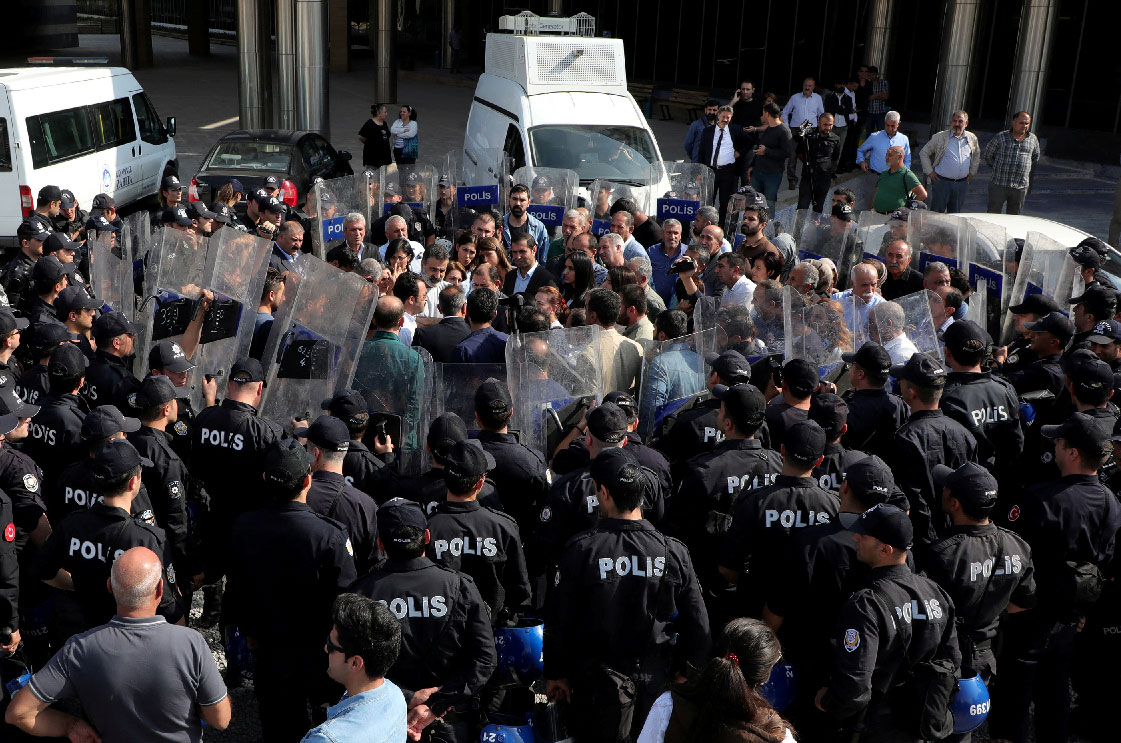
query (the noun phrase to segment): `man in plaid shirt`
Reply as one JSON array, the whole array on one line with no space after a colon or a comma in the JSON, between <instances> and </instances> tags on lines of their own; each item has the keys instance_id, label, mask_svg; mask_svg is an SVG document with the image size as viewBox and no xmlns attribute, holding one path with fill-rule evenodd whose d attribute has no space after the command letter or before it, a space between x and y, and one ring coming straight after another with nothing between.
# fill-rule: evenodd
<instances>
[{"instance_id":1,"label":"man in plaid shirt","mask_svg":"<svg viewBox=\"0 0 1121 743\"><path fill-rule=\"evenodd\" d=\"M885 115L889 109L888 100L890 92L890 85L888 81L882 78L876 66L868 66L868 75L872 82L872 90L868 104L868 112L869 116L867 129L868 135L884 128Z\"/></svg>"},{"instance_id":2,"label":"man in plaid shirt","mask_svg":"<svg viewBox=\"0 0 1121 743\"><path fill-rule=\"evenodd\" d=\"M1028 189L1031 169L1040 157L1040 147L1037 137L1030 132L1031 116L1025 110L1014 114L1011 124L1011 129L1000 132L984 148L984 160L994 171L988 190L988 213L1000 213L1006 204L1008 214L1020 214Z\"/></svg>"}]
</instances>

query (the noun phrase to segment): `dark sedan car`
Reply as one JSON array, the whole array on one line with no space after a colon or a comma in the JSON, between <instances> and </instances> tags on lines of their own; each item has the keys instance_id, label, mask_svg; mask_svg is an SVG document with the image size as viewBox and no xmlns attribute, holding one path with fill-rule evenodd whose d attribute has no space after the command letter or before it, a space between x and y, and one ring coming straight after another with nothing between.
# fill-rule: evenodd
<instances>
[{"instance_id":1,"label":"dark sedan car","mask_svg":"<svg viewBox=\"0 0 1121 743\"><path fill-rule=\"evenodd\" d=\"M352 174L349 151L336 151L325 138L313 131L263 130L239 130L223 136L206 156L199 171L191 181L189 199L212 203L222 185L235 178L241 182L245 193L249 194L261 187L266 176L275 176L281 181L282 200L290 206L299 206L314 178L330 179ZM240 214L245 211L244 199L235 208Z\"/></svg>"}]
</instances>

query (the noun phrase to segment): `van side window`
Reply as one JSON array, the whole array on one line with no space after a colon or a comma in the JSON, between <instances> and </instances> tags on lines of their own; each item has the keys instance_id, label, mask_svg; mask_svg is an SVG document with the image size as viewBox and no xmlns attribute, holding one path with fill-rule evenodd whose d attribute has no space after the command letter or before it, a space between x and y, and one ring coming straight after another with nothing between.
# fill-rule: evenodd
<instances>
[{"instance_id":1,"label":"van side window","mask_svg":"<svg viewBox=\"0 0 1121 743\"><path fill-rule=\"evenodd\" d=\"M12 162L9 138L8 137L8 126L6 118L0 117L0 172L12 172Z\"/></svg>"},{"instance_id":2,"label":"van side window","mask_svg":"<svg viewBox=\"0 0 1121 743\"><path fill-rule=\"evenodd\" d=\"M134 142L136 138L135 126L133 120L131 107L127 98L122 98L111 101L90 106L90 114L98 149L108 149Z\"/></svg>"},{"instance_id":3,"label":"van side window","mask_svg":"<svg viewBox=\"0 0 1121 743\"><path fill-rule=\"evenodd\" d=\"M40 168L76 157L93 151L94 147L90 129L90 122L87 107L83 106L70 109L28 117L25 122L29 134L34 168Z\"/></svg>"},{"instance_id":4,"label":"van side window","mask_svg":"<svg viewBox=\"0 0 1121 743\"><path fill-rule=\"evenodd\" d=\"M510 124L503 149L507 156L513 159L513 165L515 170L525 165L525 155L520 130L515 126Z\"/></svg>"},{"instance_id":5,"label":"van side window","mask_svg":"<svg viewBox=\"0 0 1121 743\"><path fill-rule=\"evenodd\" d=\"M143 93L138 93L132 96L140 137L145 142L152 144L161 144L167 141L163 133L158 115L154 108Z\"/></svg>"}]
</instances>

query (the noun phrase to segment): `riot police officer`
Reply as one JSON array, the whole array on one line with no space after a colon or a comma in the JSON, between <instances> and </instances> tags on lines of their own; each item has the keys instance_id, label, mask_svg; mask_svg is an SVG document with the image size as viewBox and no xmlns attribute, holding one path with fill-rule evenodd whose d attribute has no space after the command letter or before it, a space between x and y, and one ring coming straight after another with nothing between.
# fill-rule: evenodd
<instances>
[{"instance_id":1,"label":"riot police officer","mask_svg":"<svg viewBox=\"0 0 1121 743\"><path fill-rule=\"evenodd\" d=\"M780 394L768 402L766 410L766 418L771 447L779 447L783 442L786 429L795 423L806 420L812 395L819 385L819 372L817 366L803 359L792 359L783 364Z\"/></svg>"},{"instance_id":2,"label":"riot police officer","mask_svg":"<svg viewBox=\"0 0 1121 743\"><path fill-rule=\"evenodd\" d=\"M39 404L45 400L49 391L48 366L51 354L61 344L71 342L75 336L59 323L42 323L21 334L21 346L25 360L22 373L18 377L16 388L22 399L32 404ZM4 315L0 311L0 319Z\"/></svg>"},{"instance_id":3,"label":"riot police officer","mask_svg":"<svg viewBox=\"0 0 1121 743\"><path fill-rule=\"evenodd\" d=\"M226 602L230 618L255 650L254 682L264 740L298 741L311 725L325 719L325 705L336 696L327 678L322 639L330 630L332 601L356 579L351 545L341 524L316 513L306 504L311 482L311 463L306 450L294 439L270 441L261 451L255 490L263 492L264 507L242 514L233 525ZM245 374L247 370L236 366L230 378Z\"/></svg>"},{"instance_id":4,"label":"riot police officer","mask_svg":"<svg viewBox=\"0 0 1121 743\"><path fill-rule=\"evenodd\" d=\"M54 527L38 555L36 574L50 585L73 592L84 612L71 627L59 621L60 638L106 622L113 616L115 609L112 595L105 589L113 559L134 546L145 546L160 556L165 567L164 594L159 613L171 623L182 622L184 614L168 543L163 530L154 524L131 517L132 502L142 486L142 466L151 463L142 458L126 439L112 439L96 450L89 465L102 499L87 509L75 512Z\"/></svg>"},{"instance_id":5,"label":"riot police officer","mask_svg":"<svg viewBox=\"0 0 1121 743\"><path fill-rule=\"evenodd\" d=\"M467 428L461 418L452 411L440 415L432 422L426 435L426 448L431 456L431 469L419 475L402 477L396 490L403 498L419 503L427 516L433 515L438 504L446 500L447 490L445 479L446 456L454 445L468 439ZM478 497L478 502L486 507L501 511L503 507L492 480L485 478L484 486Z\"/></svg>"},{"instance_id":6,"label":"riot police officer","mask_svg":"<svg viewBox=\"0 0 1121 743\"><path fill-rule=\"evenodd\" d=\"M378 510L379 543L388 558L379 570L357 581L351 590L386 604L403 625L401 654L386 675L405 695L409 709L409 727L417 732L434 725L433 740L466 741L470 738L470 714L478 695L496 669L496 655L490 617L473 578L435 564L424 555L430 538L425 517L418 503L394 497Z\"/></svg>"},{"instance_id":7,"label":"riot police officer","mask_svg":"<svg viewBox=\"0 0 1121 743\"><path fill-rule=\"evenodd\" d=\"M344 456L342 473L349 484L370 496L377 502L383 502L393 496L399 474L395 464L388 464L383 457L393 457L393 446L402 442L383 441L379 438L374 444L375 451L371 451L364 442L370 419L367 404L361 393L347 388L322 403L321 407L345 423L350 435L349 445Z\"/></svg>"},{"instance_id":8,"label":"riot police officer","mask_svg":"<svg viewBox=\"0 0 1121 743\"><path fill-rule=\"evenodd\" d=\"M119 312L101 314L93 323L92 333L97 345L95 356L86 373L86 386L83 393L92 408L102 405L114 405L121 410L130 410L129 396L139 390L140 382L133 374L128 364L134 350L135 335L143 330L139 324L129 321Z\"/></svg>"},{"instance_id":9,"label":"riot police officer","mask_svg":"<svg viewBox=\"0 0 1121 743\"><path fill-rule=\"evenodd\" d=\"M24 445L24 451L44 469L44 476L47 481L72 463L85 457L87 453L81 434L83 422L88 410L86 402L78 393L84 382L88 362L78 347L70 342L57 347L51 355L48 367L49 393L40 410L31 422L30 435Z\"/></svg>"},{"instance_id":10,"label":"riot police officer","mask_svg":"<svg viewBox=\"0 0 1121 743\"><path fill-rule=\"evenodd\" d=\"M836 630L835 667L828 686L817 691L816 706L850 730L863 720L862 740L920 741L924 737L919 731L916 681L911 671L919 662L942 661L956 671L961 663L955 628L955 610L949 595L935 583L913 572L905 563L914 536L911 522L904 510L882 503L863 513L851 527L856 542L856 558L871 568L868 585L851 596L842 607Z\"/></svg>"},{"instance_id":11,"label":"riot police officer","mask_svg":"<svg viewBox=\"0 0 1121 743\"><path fill-rule=\"evenodd\" d=\"M1032 349L1031 334L1026 325L1037 322L1047 315L1060 309L1053 298L1040 294L1029 294L1020 304L1010 306L1008 312L1012 314L1017 335L1005 348L993 348L993 358L999 365L998 370L1003 376L1008 376L1024 369L1038 358Z\"/></svg>"},{"instance_id":12,"label":"riot police officer","mask_svg":"<svg viewBox=\"0 0 1121 743\"><path fill-rule=\"evenodd\" d=\"M482 506L477 499L485 483L486 474L495 467L495 459L473 440L461 440L446 452L444 474L447 490L447 500L438 504L427 522L431 537L426 554L435 563L472 577L490 610L492 625L507 624L525 612L530 605L531 591L520 532L515 521L507 514Z\"/></svg>"},{"instance_id":13,"label":"riot police officer","mask_svg":"<svg viewBox=\"0 0 1121 743\"><path fill-rule=\"evenodd\" d=\"M1074 333L1074 327L1070 320L1059 311L1053 311L1038 321L1024 326L1029 333L1031 349L1038 358L1021 370L1010 373L1005 372L1005 376L1021 396L1030 393L1049 393L1057 398L1063 388L1063 373L1060 362L1063 350Z\"/></svg>"},{"instance_id":14,"label":"riot police officer","mask_svg":"<svg viewBox=\"0 0 1121 743\"><path fill-rule=\"evenodd\" d=\"M889 457L893 449L892 438L895 432L907 419L907 408L900 397L886 390L892 364L890 355L880 344L868 340L854 353L846 353L842 355L843 360L851 365L849 371L849 381L853 391L844 398L850 407L846 421L847 429L840 442L847 448L859 450L885 458Z\"/></svg>"},{"instance_id":15,"label":"riot police officer","mask_svg":"<svg viewBox=\"0 0 1121 743\"><path fill-rule=\"evenodd\" d=\"M626 740L632 721L626 713L626 699L633 703L633 728L639 730L654 698L663 691L666 681L702 666L710 641L708 619L688 551L679 541L661 535L643 517L642 504L649 479L623 449L609 449L592 460L592 477L603 516L595 528L572 538L564 551L548 606L544 652L546 692L551 699L566 698L571 702L569 728L577 741Z\"/></svg>"},{"instance_id":16,"label":"riot police officer","mask_svg":"<svg viewBox=\"0 0 1121 743\"><path fill-rule=\"evenodd\" d=\"M18 307L24 299L32 294L32 274L35 263L43 256L43 244L52 232L40 222L33 219L25 219L16 230L20 249L4 268L0 277L7 300L6 304L11 307Z\"/></svg>"},{"instance_id":17,"label":"riot police officer","mask_svg":"<svg viewBox=\"0 0 1121 743\"><path fill-rule=\"evenodd\" d=\"M342 524L350 538L356 571L360 576L370 572L378 562L377 543L376 504L370 496L349 484L343 474L343 461L350 444L350 434L342 420L326 414L319 417L306 429L298 429L293 433L298 437L307 439L309 453L312 459L312 485L307 497L308 504L314 511Z\"/></svg>"},{"instance_id":18,"label":"riot police officer","mask_svg":"<svg viewBox=\"0 0 1121 743\"><path fill-rule=\"evenodd\" d=\"M628 417L627 441L626 445L631 455L643 466L656 473L668 490L672 489L672 480L670 466L665 456L657 450L645 444L637 430L639 423L639 406L634 397L624 391L611 391L604 395L603 402L611 402L617 405Z\"/></svg>"},{"instance_id":19,"label":"riot police officer","mask_svg":"<svg viewBox=\"0 0 1121 743\"><path fill-rule=\"evenodd\" d=\"M38 324L44 322L58 322L58 317L53 302L60 292L67 287L75 271L75 263L62 264L55 255L45 255L38 260L32 270L32 283L29 291L25 293L18 308L31 324ZM61 236L55 233L48 237L48 242Z\"/></svg>"},{"instance_id":20,"label":"riot police officer","mask_svg":"<svg viewBox=\"0 0 1121 743\"><path fill-rule=\"evenodd\" d=\"M189 398L189 390L187 386L188 374L196 365L188 359L186 353L180 345L171 341L164 340L153 345L148 355L149 374L166 377L171 381L177 392L178 409L175 420L168 430L172 437L172 445L181 458L188 462L191 455L192 427L196 415ZM204 379L202 383L203 400L207 406L215 404L217 383L212 379Z\"/></svg>"},{"instance_id":21,"label":"riot police officer","mask_svg":"<svg viewBox=\"0 0 1121 743\"><path fill-rule=\"evenodd\" d=\"M1077 349L1089 349L1088 336L1094 333L1095 326L1102 321L1112 319L1117 309L1117 300L1116 291L1111 287L1096 284L1086 286L1083 294L1070 300L1074 306L1073 321L1076 331L1073 335L1065 351L1066 356Z\"/></svg>"},{"instance_id":22,"label":"riot police officer","mask_svg":"<svg viewBox=\"0 0 1121 743\"><path fill-rule=\"evenodd\" d=\"M811 476L815 478L822 489L838 492L845 478L845 473L850 465L867 457L867 452L846 449L840 441L847 428L848 406L842 398L834 394L825 392L813 395L808 413L808 418L819 425L826 434L826 442L822 462L814 468Z\"/></svg>"},{"instance_id":23,"label":"riot police officer","mask_svg":"<svg viewBox=\"0 0 1121 743\"><path fill-rule=\"evenodd\" d=\"M0 373L5 373L19 377L22 371L22 365L13 357L15 353L23 343L23 336L30 323L27 318L15 316L11 309L5 306L0 306Z\"/></svg>"}]
</instances>

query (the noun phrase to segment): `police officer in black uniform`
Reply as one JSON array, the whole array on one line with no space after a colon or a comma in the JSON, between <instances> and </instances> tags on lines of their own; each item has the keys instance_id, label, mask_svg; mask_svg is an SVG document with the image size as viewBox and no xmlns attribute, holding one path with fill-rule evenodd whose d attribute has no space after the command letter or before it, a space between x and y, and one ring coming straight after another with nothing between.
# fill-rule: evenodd
<instances>
[{"instance_id":1,"label":"police officer in black uniform","mask_svg":"<svg viewBox=\"0 0 1121 743\"><path fill-rule=\"evenodd\" d=\"M419 475L402 477L395 489L403 498L417 502L428 517L434 513L438 504L446 501L447 489L445 478L446 455L458 443L468 439L468 431L462 419L452 411L437 417L430 426L426 436L426 448L431 456L431 469ZM480 504L492 509L502 511L502 503L492 480L488 476L477 499Z\"/></svg>"},{"instance_id":2,"label":"police officer in black uniform","mask_svg":"<svg viewBox=\"0 0 1121 743\"><path fill-rule=\"evenodd\" d=\"M472 577L432 563L424 554L430 538L425 517L418 503L395 497L381 506L378 513L379 542L388 559L379 570L358 580L350 590L386 604L402 624L401 654L386 676L402 690L409 704L409 725L415 729L432 728L429 739L461 743L471 739L471 711L477 704L477 696L493 674L497 661L490 616Z\"/></svg>"},{"instance_id":3,"label":"police officer in black uniform","mask_svg":"<svg viewBox=\"0 0 1121 743\"><path fill-rule=\"evenodd\" d=\"M1055 398L1060 394L1064 386L1062 369L1060 361L1064 349L1074 333L1074 327L1070 320L1058 310L1045 316L1039 321L1024 325L1030 334L1031 350L1036 354L1037 359L1021 370L1009 373L1005 370L1004 375L1021 396L1030 393L1048 393ZM1047 409L1047 405L1043 403L1033 402L1038 411Z\"/></svg>"},{"instance_id":4,"label":"police officer in black uniform","mask_svg":"<svg viewBox=\"0 0 1121 743\"><path fill-rule=\"evenodd\" d=\"M1042 435L1055 441L1055 461L1062 476L1057 481L1038 484L1028 489L1006 515L1010 526L1031 545L1038 597L1036 608L1024 614L1021 622L1006 623L1006 653L1000 660L1002 671L994 705L993 734L1019 741L1028 741L1029 706L1035 697L1036 740L1067 740L1070 711L1069 677L1075 639L1084 616L1092 609L1101 590L1100 581L1113 578L1117 535L1121 525L1121 508L1114 495L1098 481L1098 465L1113 446L1093 419L1083 413L1074 413L1062 425L1043 426Z\"/></svg>"},{"instance_id":5,"label":"police officer in black uniform","mask_svg":"<svg viewBox=\"0 0 1121 743\"><path fill-rule=\"evenodd\" d=\"M20 249L0 273L0 280L7 298L7 304L12 307L19 307L25 296L32 295L32 274L35 263L43 256L43 244L52 232L39 221L32 219L25 219L16 231Z\"/></svg>"},{"instance_id":6,"label":"police officer in black uniform","mask_svg":"<svg viewBox=\"0 0 1121 743\"><path fill-rule=\"evenodd\" d=\"M57 347L52 354L48 365L49 393L31 422L30 437L24 442L24 451L44 470L44 478L48 481L69 465L87 456L87 451L81 435L83 422L89 410L86 401L78 393L84 382L88 362L78 347L70 342Z\"/></svg>"},{"instance_id":7,"label":"police officer in black uniform","mask_svg":"<svg viewBox=\"0 0 1121 743\"><path fill-rule=\"evenodd\" d=\"M170 622L183 622L184 610L178 588L170 550L164 531L158 526L135 518L130 514L133 500L141 489L141 466L148 464L127 440L115 439L107 442L94 453L90 466L102 499L90 507L73 513L54 526L37 558L36 573L41 579L60 589L73 591L84 612L74 625L56 622L61 638L106 622L116 613L113 598L106 588L112 563L124 551L137 546L147 547L160 556L165 568L164 596L158 613Z\"/></svg>"},{"instance_id":8,"label":"police officer in black uniform","mask_svg":"<svg viewBox=\"0 0 1121 743\"><path fill-rule=\"evenodd\" d=\"M95 351L86 332L92 330L92 324L96 316L95 310L100 310L102 306L100 300L94 299L83 286L71 285L60 291L54 301L53 307L58 319L48 318L48 324L62 324L69 332L68 322L74 329L72 333L74 339L88 359L92 361L95 357Z\"/></svg>"},{"instance_id":9,"label":"police officer in black uniform","mask_svg":"<svg viewBox=\"0 0 1121 743\"><path fill-rule=\"evenodd\" d=\"M0 359L0 374L5 374L10 377L17 378L21 375L23 366L16 353L24 342L24 332L30 324L27 318L21 317L17 318L9 307L0 307L0 355L6 356ZM24 352L20 352L19 356L26 358Z\"/></svg>"},{"instance_id":10,"label":"police officer in black uniform","mask_svg":"<svg viewBox=\"0 0 1121 743\"><path fill-rule=\"evenodd\" d=\"M770 446L777 448L782 444L786 429L795 423L806 420L811 397L819 383L819 372L817 366L803 359L791 359L783 365L780 394L767 403L766 416Z\"/></svg>"},{"instance_id":11,"label":"police officer in black uniform","mask_svg":"<svg viewBox=\"0 0 1121 743\"><path fill-rule=\"evenodd\" d=\"M48 366L51 354L61 344L69 344L75 337L67 328L59 323L42 323L21 333L21 352L24 357L23 371L19 374L15 389L21 398L31 404L40 404L45 400L49 392ZM5 314L0 311L0 319Z\"/></svg>"},{"instance_id":12,"label":"police officer in black uniform","mask_svg":"<svg viewBox=\"0 0 1121 743\"><path fill-rule=\"evenodd\" d=\"M993 350L994 360L999 363L998 369L1002 375L1008 376L1024 369L1038 358L1032 349L1031 335L1025 326L1039 321L1046 315L1059 310L1058 304L1052 298L1042 294L1029 294L1020 304L1009 306L1009 312L1013 315L1017 335L1006 347Z\"/></svg>"},{"instance_id":13,"label":"police officer in black uniform","mask_svg":"<svg viewBox=\"0 0 1121 743\"><path fill-rule=\"evenodd\" d=\"M45 185L39 190L36 201L36 207L27 218L40 223L47 232L55 232L53 219L57 217L61 211L62 191L57 185Z\"/></svg>"},{"instance_id":14,"label":"police officer in black uniform","mask_svg":"<svg viewBox=\"0 0 1121 743\"><path fill-rule=\"evenodd\" d=\"M883 503L868 510L850 527L856 538L856 558L871 568L867 586L853 594L842 607L836 630L835 668L828 685L817 692L816 705L849 731L862 726L861 740L920 741L916 681L908 668L927 661L943 661L956 671L960 666L960 655L955 628L955 610L949 595L935 583L913 572L906 564L913 537L912 524L905 511Z\"/></svg>"},{"instance_id":15,"label":"police officer in black uniform","mask_svg":"<svg viewBox=\"0 0 1121 743\"><path fill-rule=\"evenodd\" d=\"M32 283L30 291L25 293L18 308L31 324L59 320L53 303L59 292L68 286L69 282L75 271L75 263L62 264L54 255L45 255L36 262L32 272Z\"/></svg>"},{"instance_id":16,"label":"police officer in black uniform","mask_svg":"<svg viewBox=\"0 0 1121 743\"><path fill-rule=\"evenodd\" d=\"M908 414L907 407L900 397L886 390L892 364L890 354L880 345L869 340L854 353L846 353L842 355L843 360L851 365L849 371L849 381L852 391L843 396L850 408L846 421L847 429L841 440L845 447L888 458L893 450L892 439L896 430L905 422Z\"/></svg>"},{"instance_id":17,"label":"police officer in black uniform","mask_svg":"<svg viewBox=\"0 0 1121 743\"><path fill-rule=\"evenodd\" d=\"M959 423L945 415L938 406L948 372L938 360L923 353L916 353L903 365L891 367L891 375L900 381L901 394L911 412L905 424L895 432L893 454L888 460L897 476L896 480L910 503L909 514L915 526L914 531L919 544L926 547L948 531L949 520L941 511L940 491L933 483L931 469L936 463L955 468L977 459L977 443L972 434Z\"/></svg>"},{"instance_id":18,"label":"police officer in black uniform","mask_svg":"<svg viewBox=\"0 0 1121 743\"><path fill-rule=\"evenodd\" d=\"M376 440L373 452L364 442L370 419L367 403L361 393L352 389L345 389L322 403L321 407L345 423L350 433L350 439L343 463L343 474L349 484L370 496L378 503L393 497L399 475L398 469L393 458L393 446L399 442Z\"/></svg>"},{"instance_id":19,"label":"police officer in black uniform","mask_svg":"<svg viewBox=\"0 0 1121 743\"><path fill-rule=\"evenodd\" d=\"M142 329L139 324L127 320L120 312L101 314L94 322L92 332L97 348L94 360L90 364L86 377L86 384L83 394L91 406L114 405L120 410L130 409L129 397L139 390L140 383L128 366L133 353L135 337Z\"/></svg>"},{"instance_id":20,"label":"police officer in black uniform","mask_svg":"<svg viewBox=\"0 0 1121 743\"><path fill-rule=\"evenodd\" d=\"M819 425L826 434L826 442L822 462L814 468L811 476L815 478L822 489L839 492L849 465L866 458L868 454L862 451L846 449L841 440L847 428L848 406L842 398L834 394L824 392L813 395L808 413L808 418Z\"/></svg>"},{"instance_id":21,"label":"police officer in black uniform","mask_svg":"<svg viewBox=\"0 0 1121 743\"><path fill-rule=\"evenodd\" d=\"M313 511L306 502L312 479L307 451L294 439L270 441L261 451L256 490L261 493L266 504L239 517L233 527L226 604L231 619L255 650L254 686L258 702L263 740L298 741L311 726L326 719L325 705L336 698L327 676L323 640L331 628L331 608L335 598L355 580L353 550L342 525ZM231 378L247 372L236 366Z\"/></svg>"},{"instance_id":22,"label":"police officer in black uniform","mask_svg":"<svg viewBox=\"0 0 1121 743\"><path fill-rule=\"evenodd\" d=\"M1068 344L1065 354L1067 355L1076 350L1089 348L1088 336L1094 333L1094 329L1098 322L1112 319L1117 309L1117 298L1115 289L1097 284L1092 286L1088 285L1082 295L1072 298L1070 303L1074 305L1073 320L1076 331Z\"/></svg>"},{"instance_id":23,"label":"police officer in black uniform","mask_svg":"<svg viewBox=\"0 0 1121 743\"><path fill-rule=\"evenodd\" d=\"M1121 390L1121 323L1114 319L1097 322L1092 332L1086 339L1092 352L1101 360L1109 365L1115 376L1114 390L1116 398L1121 402L1121 395L1116 394Z\"/></svg>"},{"instance_id":24,"label":"police officer in black uniform","mask_svg":"<svg viewBox=\"0 0 1121 743\"><path fill-rule=\"evenodd\" d=\"M669 462L661 452L645 444L637 430L639 423L639 406L634 397L624 391L611 391L603 396L603 402L611 402L617 405L628 417L627 441L626 445L629 451L641 465L656 473L663 482L668 491L672 490L672 480Z\"/></svg>"},{"instance_id":25,"label":"police officer in black uniform","mask_svg":"<svg viewBox=\"0 0 1121 743\"><path fill-rule=\"evenodd\" d=\"M191 404L187 384L188 372L197 366L188 359L180 344L165 340L155 344L148 353L149 374L167 377L177 390L178 410L175 421L168 430L172 437L172 444L179 456L185 461L189 461L191 455L192 425L196 414ZM202 383L203 399L207 405L213 405L216 395L217 383L212 379L204 379Z\"/></svg>"},{"instance_id":26,"label":"police officer in black uniform","mask_svg":"<svg viewBox=\"0 0 1121 743\"><path fill-rule=\"evenodd\" d=\"M343 461L350 442L349 431L341 419L325 414L316 419L308 428L297 429L294 433L298 438L307 438L309 455L312 459L312 485L307 497L308 505L316 512L342 524L350 539L357 574L364 574L374 569L378 561L376 512L378 507L370 496L349 484L343 474Z\"/></svg>"},{"instance_id":27,"label":"police officer in black uniform","mask_svg":"<svg viewBox=\"0 0 1121 743\"><path fill-rule=\"evenodd\" d=\"M551 699L565 698L570 701L569 729L578 741L623 741L630 732L640 730L649 708L671 678L688 675L703 664L711 641L708 618L688 550L677 540L662 535L643 517L642 504L649 479L624 449L608 449L592 461L592 475L603 516L595 527L576 536L566 544L549 602L544 641L546 692ZM633 721L623 714L624 696L633 704Z\"/></svg>"},{"instance_id":28,"label":"police officer in black uniform","mask_svg":"<svg viewBox=\"0 0 1121 743\"><path fill-rule=\"evenodd\" d=\"M496 626L512 623L530 607L531 589L523 549L522 538L516 522L507 514L486 507L479 503L478 496L484 487L486 474L495 467L495 459L473 440L462 440L451 447L445 457L444 477L447 488L447 500L438 504L427 522L431 538L426 553L434 563L472 577L490 611L492 624Z\"/></svg>"}]
</instances>

